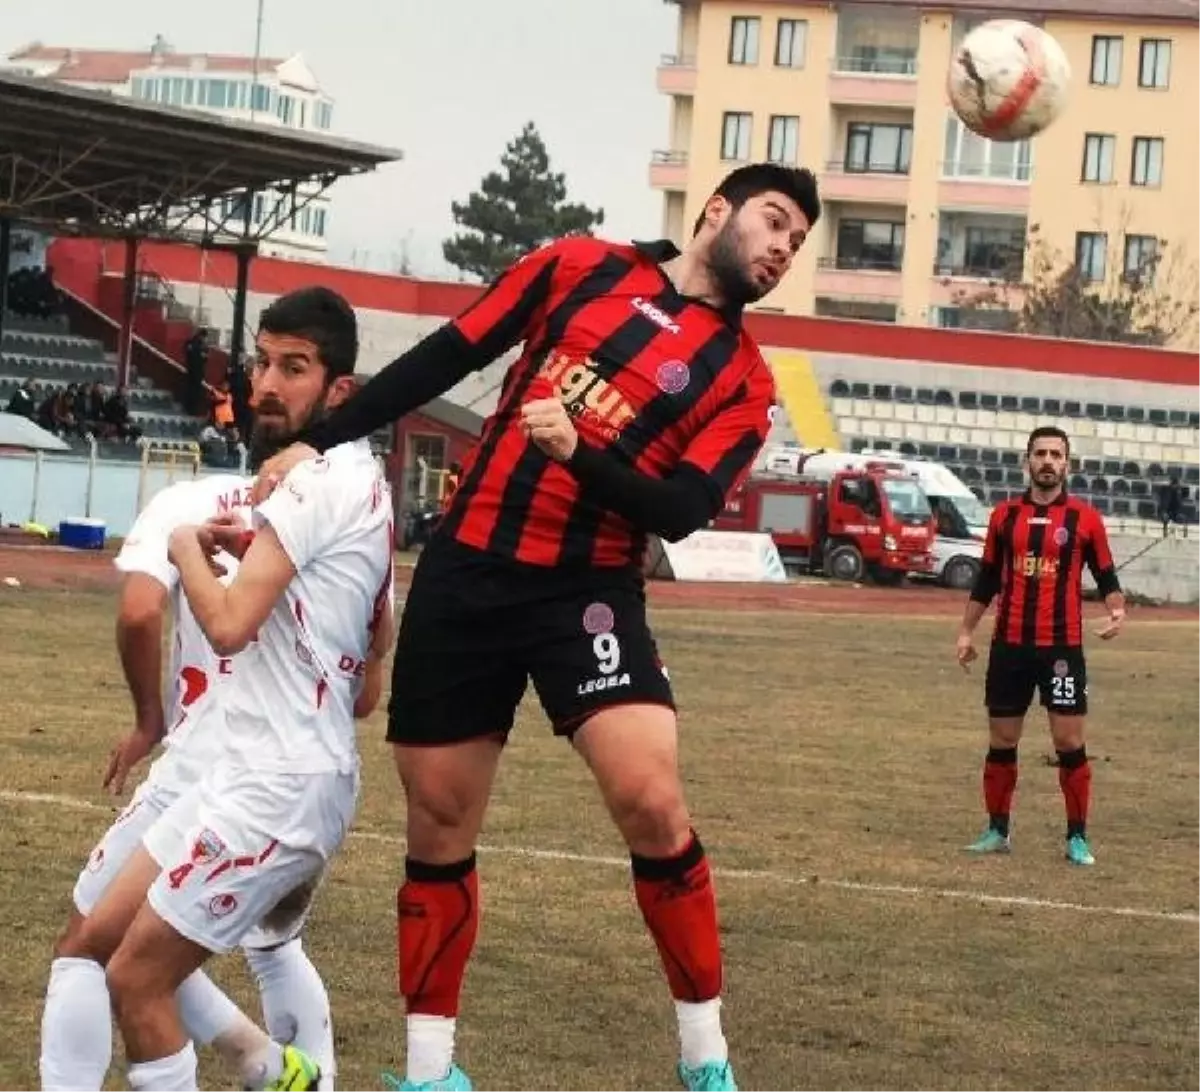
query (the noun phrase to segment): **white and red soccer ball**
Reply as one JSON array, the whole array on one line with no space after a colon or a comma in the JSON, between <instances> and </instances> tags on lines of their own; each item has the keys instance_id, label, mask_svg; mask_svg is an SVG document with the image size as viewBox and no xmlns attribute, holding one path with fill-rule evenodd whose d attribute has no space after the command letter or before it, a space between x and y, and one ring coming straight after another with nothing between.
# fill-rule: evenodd
<instances>
[{"instance_id":1,"label":"white and red soccer ball","mask_svg":"<svg viewBox=\"0 0 1200 1092\"><path fill-rule=\"evenodd\" d=\"M946 84L951 105L964 124L979 135L998 141L1013 141L1033 136L1048 127L1065 108L1071 75L1070 65L1061 46L1050 34L1031 24L1017 20L998 19L981 24L968 33L952 55Z\"/></svg>"}]
</instances>

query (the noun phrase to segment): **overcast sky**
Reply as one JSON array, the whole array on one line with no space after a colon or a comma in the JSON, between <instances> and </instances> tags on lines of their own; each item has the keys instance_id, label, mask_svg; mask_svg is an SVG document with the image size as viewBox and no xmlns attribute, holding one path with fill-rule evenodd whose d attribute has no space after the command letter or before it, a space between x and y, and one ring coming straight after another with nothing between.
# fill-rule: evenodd
<instances>
[{"instance_id":1,"label":"overcast sky","mask_svg":"<svg viewBox=\"0 0 1200 1092\"><path fill-rule=\"evenodd\" d=\"M567 175L569 197L606 210L604 233L618 239L659 234L662 198L647 185L650 150L667 145L668 103L653 87L658 56L674 49L677 8L659 0L373 0L264 0L263 55L283 57L301 52L335 101L334 134L403 149L403 162L337 185L330 229L331 258L344 263L389 267L406 243L418 274L451 275L441 256L440 241L453 230L449 202L467 197L527 120L535 121L546 141L553 166ZM33 41L90 48L147 49L159 32L180 52L254 53L255 0L38 0L34 3L0 0L0 55Z\"/></svg>"}]
</instances>

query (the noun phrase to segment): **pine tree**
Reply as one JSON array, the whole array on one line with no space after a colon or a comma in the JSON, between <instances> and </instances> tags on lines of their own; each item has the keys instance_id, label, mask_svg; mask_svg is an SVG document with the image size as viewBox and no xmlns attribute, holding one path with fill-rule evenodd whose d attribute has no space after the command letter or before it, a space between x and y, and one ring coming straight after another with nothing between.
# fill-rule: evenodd
<instances>
[{"instance_id":1,"label":"pine tree","mask_svg":"<svg viewBox=\"0 0 1200 1092\"><path fill-rule=\"evenodd\" d=\"M551 171L548 152L532 121L507 146L501 160L502 171L489 172L465 203L453 202L451 207L455 223L466 230L443 242L443 255L449 264L489 282L520 257L548 241L570 234L591 234L593 228L603 223L604 211L568 201L564 174Z\"/></svg>"}]
</instances>

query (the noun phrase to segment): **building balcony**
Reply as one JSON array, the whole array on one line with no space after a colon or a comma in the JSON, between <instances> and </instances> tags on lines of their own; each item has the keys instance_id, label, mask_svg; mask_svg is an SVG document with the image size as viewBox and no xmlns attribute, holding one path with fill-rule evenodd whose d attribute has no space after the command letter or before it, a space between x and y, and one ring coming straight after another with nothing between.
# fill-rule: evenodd
<instances>
[{"instance_id":1,"label":"building balcony","mask_svg":"<svg viewBox=\"0 0 1200 1092\"><path fill-rule=\"evenodd\" d=\"M672 150L655 150L652 154L649 172L650 185L656 189L671 191L686 191L688 179L688 152Z\"/></svg>"},{"instance_id":2,"label":"building balcony","mask_svg":"<svg viewBox=\"0 0 1200 1092\"><path fill-rule=\"evenodd\" d=\"M903 207L907 205L909 178L907 173L861 170L846 166L845 159L828 163L820 184L822 200L889 204Z\"/></svg>"},{"instance_id":3,"label":"building balcony","mask_svg":"<svg viewBox=\"0 0 1200 1092\"><path fill-rule=\"evenodd\" d=\"M692 96L695 92L697 76L697 70L694 56L663 54L656 72L656 86L659 93L676 96Z\"/></svg>"},{"instance_id":4,"label":"building balcony","mask_svg":"<svg viewBox=\"0 0 1200 1092\"><path fill-rule=\"evenodd\" d=\"M992 304L1002 304L1011 311L1019 311L1024 301L1024 289L1020 282L1021 271L1011 263L984 266L965 263L935 262L930 294L930 304L941 307L957 307L963 300L985 295Z\"/></svg>"},{"instance_id":5,"label":"building balcony","mask_svg":"<svg viewBox=\"0 0 1200 1092\"><path fill-rule=\"evenodd\" d=\"M890 257L866 258L839 256L818 258L813 294L818 296L890 301L899 301L902 293L901 272L902 255L898 254Z\"/></svg>"},{"instance_id":6,"label":"building balcony","mask_svg":"<svg viewBox=\"0 0 1200 1092\"><path fill-rule=\"evenodd\" d=\"M869 105L914 108L917 96L917 86L915 58L909 67L900 62L870 62L851 57L836 59L827 82L828 99L832 105Z\"/></svg>"},{"instance_id":7,"label":"building balcony","mask_svg":"<svg viewBox=\"0 0 1200 1092\"><path fill-rule=\"evenodd\" d=\"M1019 163L999 169L992 169L959 163L943 162L938 189L938 202L940 206L954 208L985 208L999 210L1027 211L1030 203L1030 185L1031 169L1029 163Z\"/></svg>"}]
</instances>

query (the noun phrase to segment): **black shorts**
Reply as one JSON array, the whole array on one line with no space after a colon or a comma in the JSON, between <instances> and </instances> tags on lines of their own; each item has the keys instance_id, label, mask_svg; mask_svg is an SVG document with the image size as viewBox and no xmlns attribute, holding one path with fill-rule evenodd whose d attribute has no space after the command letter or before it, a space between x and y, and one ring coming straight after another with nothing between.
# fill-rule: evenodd
<instances>
[{"instance_id":1,"label":"black shorts","mask_svg":"<svg viewBox=\"0 0 1200 1092\"><path fill-rule=\"evenodd\" d=\"M400 623L394 663L387 738L391 742L418 745L446 744L509 731L530 678L556 734L569 736L595 712L617 704L644 703L675 707L670 684L647 624L642 580L635 570L566 571L517 563L476 550L439 535L426 547L417 564Z\"/></svg>"},{"instance_id":2,"label":"black shorts","mask_svg":"<svg viewBox=\"0 0 1200 1092\"><path fill-rule=\"evenodd\" d=\"M1040 694L1041 703L1049 712L1069 715L1084 715L1087 711L1087 680L1086 663L1082 648L1077 646L1042 647L1022 646L993 642L989 657L985 687L985 700L990 715L994 717L1024 716L1030 705L1036 689Z\"/></svg>"}]
</instances>

